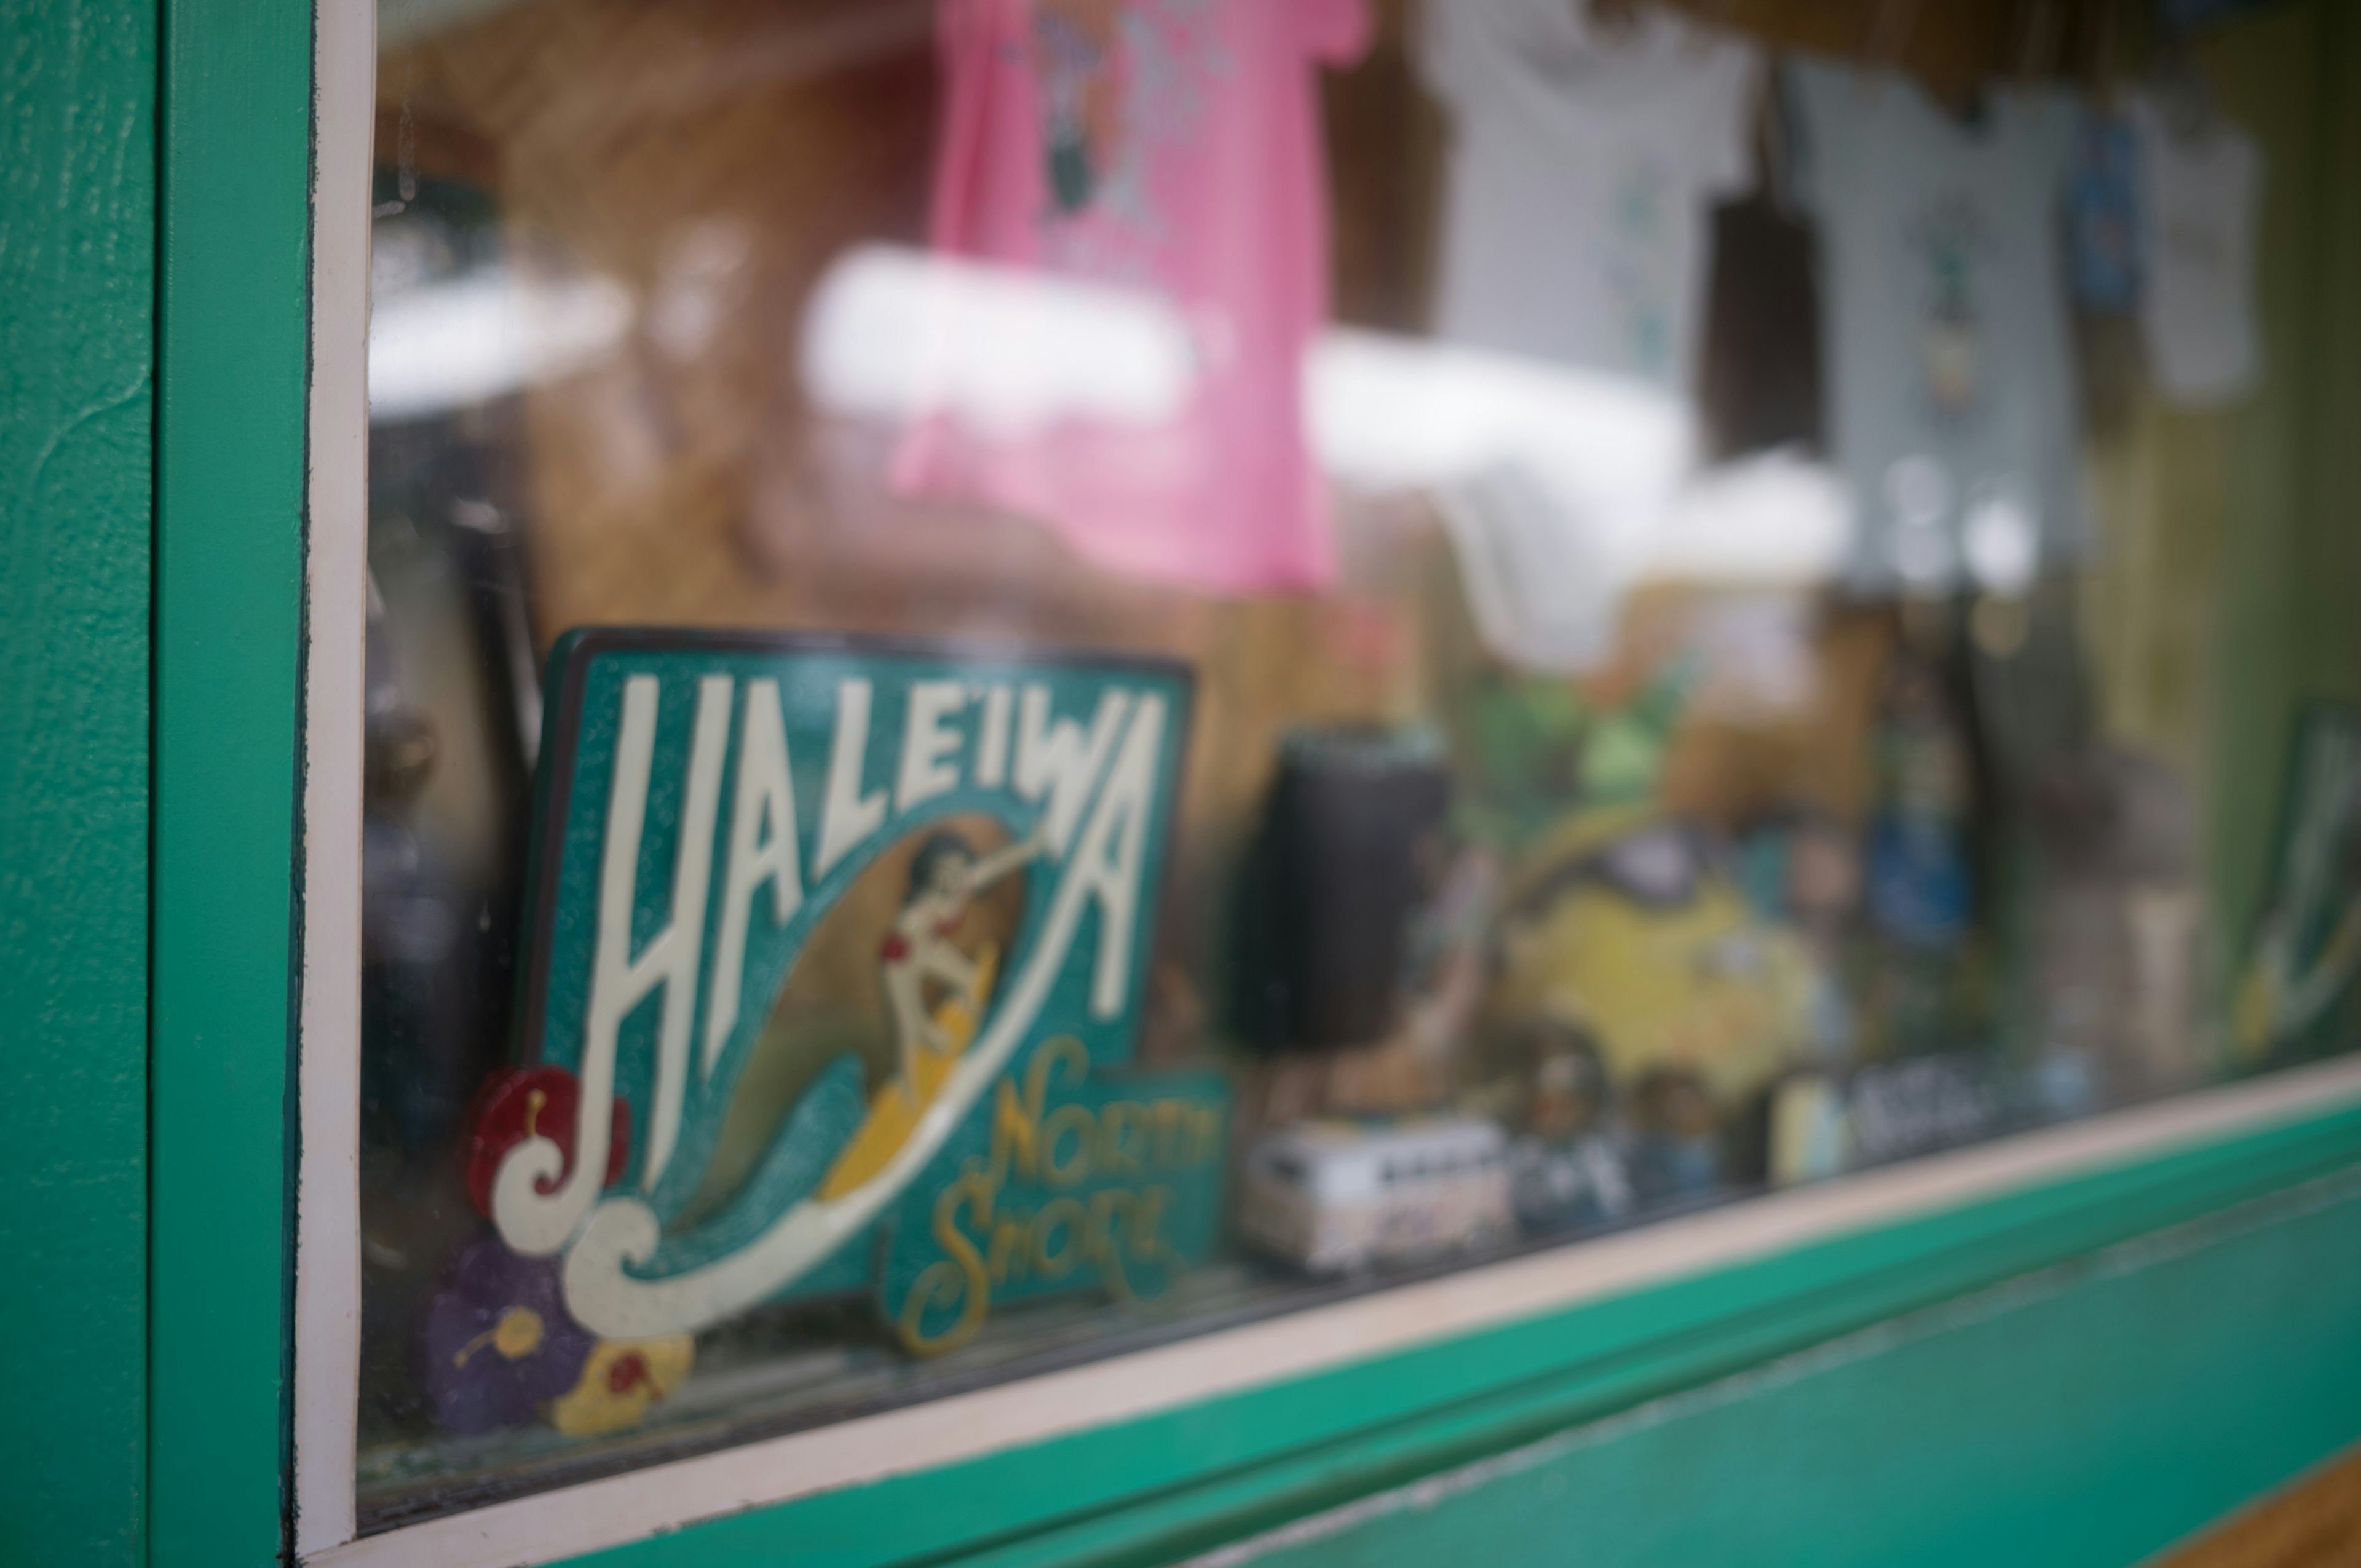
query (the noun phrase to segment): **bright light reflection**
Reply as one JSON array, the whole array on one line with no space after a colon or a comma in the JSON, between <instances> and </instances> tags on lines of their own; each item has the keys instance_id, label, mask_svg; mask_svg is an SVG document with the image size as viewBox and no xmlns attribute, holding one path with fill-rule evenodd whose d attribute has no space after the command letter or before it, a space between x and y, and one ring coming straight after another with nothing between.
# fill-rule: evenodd
<instances>
[{"instance_id":1,"label":"bright light reflection","mask_svg":"<svg viewBox=\"0 0 2361 1568\"><path fill-rule=\"evenodd\" d=\"M612 280L594 279L548 285L526 285L501 271L477 271L448 281L414 284L374 305L368 354L371 422L390 422L449 411L588 368L620 342L631 326L633 308L630 292Z\"/></svg>"},{"instance_id":2,"label":"bright light reflection","mask_svg":"<svg viewBox=\"0 0 2361 1568\"><path fill-rule=\"evenodd\" d=\"M1366 492L1433 492L1456 544L1472 606L1488 638L1521 663L1574 669L1599 657L1612 639L1614 602L1632 583L1653 576L1784 585L1825 580L1844 569L1851 545L1854 512L1843 484L1825 466L1783 453L1697 474L1695 419L1688 402L1642 383L1430 341L1339 327L1323 332L1305 359L1304 408L1310 443L1333 479ZM1139 428L1184 415L1200 365L1219 343L1159 296L889 247L862 247L840 258L818 286L805 322L802 376L816 403L840 415L893 424L948 416L987 434L1016 435L1070 421Z\"/></svg>"},{"instance_id":3,"label":"bright light reflection","mask_svg":"<svg viewBox=\"0 0 2361 1568\"><path fill-rule=\"evenodd\" d=\"M1829 466L1784 451L1748 458L1701 472L1677 494L1649 535L1637 569L1649 577L1800 585L1834 578L1848 566L1853 546L1855 520L1850 488Z\"/></svg>"},{"instance_id":4,"label":"bright light reflection","mask_svg":"<svg viewBox=\"0 0 2361 1568\"><path fill-rule=\"evenodd\" d=\"M1685 402L1637 382L1591 374L1490 352L1346 328L1325 332L1310 355L1306 378L1307 413L1315 447L1332 476L1375 491L1432 487L1513 466L1571 506L1610 526L1636 528L1664 504L1693 462L1693 421Z\"/></svg>"},{"instance_id":5,"label":"bright light reflection","mask_svg":"<svg viewBox=\"0 0 2361 1568\"><path fill-rule=\"evenodd\" d=\"M1075 282L1024 269L939 258L892 247L863 247L838 259L822 280L807 314L802 354L803 383L819 404L841 414L901 421L926 415L950 415L992 434L1011 436L1072 420L1148 427L1180 414L1194 387L1196 353L1180 314L1154 293Z\"/></svg>"}]
</instances>

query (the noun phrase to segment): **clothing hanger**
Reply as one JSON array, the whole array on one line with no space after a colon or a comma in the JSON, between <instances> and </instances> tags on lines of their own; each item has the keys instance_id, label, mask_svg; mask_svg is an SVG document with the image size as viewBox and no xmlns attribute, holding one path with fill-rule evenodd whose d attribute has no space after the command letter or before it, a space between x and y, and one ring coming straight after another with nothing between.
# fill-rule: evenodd
<instances>
[{"instance_id":1,"label":"clothing hanger","mask_svg":"<svg viewBox=\"0 0 2361 1568\"><path fill-rule=\"evenodd\" d=\"M1711 0L1711 4L1704 7L1706 15L1689 29L1688 48L1693 56L1701 57L1710 51L1714 45L1735 30L1733 20L1739 0Z\"/></svg>"},{"instance_id":2,"label":"clothing hanger","mask_svg":"<svg viewBox=\"0 0 2361 1568\"><path fill-rule=\"evenodd\" d=\"M2117 54L2122 32L2122 16L2128 0L2103 0L2095 9L2095 19L2086 62L2087 87L2093 101L2111 109L2116 106Z\"/></svg>"},{"instance_id":3,"label":"clothing hanger","mask_svg":"<svg viewBox=\"0 0 2361 1568\"><path fill-rule=\"evenodd\" d=\"M2025 24L2021 33L2018 53L2018 77L2027 82L2042 80L2054 69L2058 43L2063 35L2064 14L2049 0L2031 0L2025 9Z\"/></svg>"},{"instance_id":4,"label":"clothing hanger","mask_svg":"<svg viewBox=\"0 0 2361 1568\"><path fill-rule=\"evenodd\" d=\"M2167 129L2185 143L2198 141L2210 132L2215 120L2208 86L2183 43L2177 38L2168 38L2160 47L2152 73L2152 91Z\"/></svg>"},{"instance_id":5,"label":"clothing hanger","mask_svg":"<svg viewBox=\"0 0 2361 1568\"><path fill-rule=\"evenodd\" d=\"M2062 9L2050 0L2020 0L2018 14L2022 18L2014 64L2014 80L2021 86L2048 81L2054 71L2067 18ZM1994 91L2004 90L2004 83L1986 80L1976 84L1964 106L1945 104L1946 116L1974 134L1982 134L1992 121Z\"/></svg>"},{"instance_id":6,"label":"clothing hanger","mask_svg":"<svg viewBox=\"0 0 2361 1568\"><path fill-rule=\"evenodd\" d=\"M1625 38L1636 31L1643 20L1644 0L1574 0L1578 15L1587 20L1588 24L1611 37Z\"/></svg>"},{"instance_id":7,"label":"clothing hanger","mask_svg":"<svg viewBox=\"0 0 2361 1568\"><path fill-rule=\"evenodd\" d=\"M1870 27L1861 80L1863 95L1874 98L1882 92L1884 72L1897 68L1906 48L1918 8L1918 0L1876 0L1870 12Z\"/></svg>"},{"instance_id":8,"label":"clothing hanger","mask_svg":"<svg viewBox=\"0 0 2361 1568\"><path fill-rule=\"evenodd\" d=\"M1638 30L1646 19L1650 0L1575 0L1576 11L1590 26L1613 37L1627 37ZM1709 6L1690 8L1706 10L1705 16L1691 19L1686 48L1694 55L1703 55L1720 36L1732 31L1731 18L1737 9L1737 0L1712 0Z\"/></svg>"}]
</instances>

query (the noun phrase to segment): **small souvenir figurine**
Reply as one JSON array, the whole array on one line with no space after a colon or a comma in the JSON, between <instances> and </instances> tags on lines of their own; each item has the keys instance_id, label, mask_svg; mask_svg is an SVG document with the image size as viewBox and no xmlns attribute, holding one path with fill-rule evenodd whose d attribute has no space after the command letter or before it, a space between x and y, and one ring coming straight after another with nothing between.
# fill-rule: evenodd
<instances>
[{"instance_id":1,"label":"small souvenir figurine","mask_svg":"<svg viewBox=\"0 0 2361 1568\"><path fill-rule=\"evenodd\" d=\"M1503 970L1491 1003L1496 1019L1512 1027L1523 1020L1547 1017L1593 1040L1609 1081L1620 1094L1653 1072L1676 1073L1692 1081L1709 1105L1727 1113L1749 1102L1792 1059L1809 1034L1812 968L1795 935L1756 917L1697 830L1639 806L1578 812L1529 855L1510 887L1502 933Z\"/></svg>"},{"instance_id":2,"label":"small souvenir figurine","mask_svg":"<svg viewBox=\"0 0 2361 1568\"><path fill-rule=\"evenodd\" d=\"M1477 1250L1513 1232L1502 1132L1486 1119L1456 1117L1365 1123L1328 1120L1294 1124L1266 1135L1246 1162L1241 1197L1240 1233L1257 1249L1317 1275L1356 1273L1382 1265Z\"/></svg>"},{"instance_id":3,"label":"small souvenir figurine","mask_svg":"<svg viewBox=\"0 0 2361 1568\"><path fill-rule=\"evenodd\" d=\"M1542 1234L1613 1221L1631 1210L1633 1197L1624 1161L1606 1125L1609 1089L1595 1047L1572 1029L1545 1019L1532 1021L1521 1043L1531 1080L1523 1133L1508 1149L1512 1201L1518 1221L1528 1233Z\"/></svg>"},{"instance_id":4,"label":"small souvenir figurine","mask_svg":"<svg viewBox=\"0 0 2361 1568\"><path fill-rule=\"evenodd\" d=\"M1754 824L1741 838L1738 852L1739 875L1758 915L1794 932L1810 965L1807 1042L1821 1066L1833 1066L1846 1060L1856 1043L1858 1028L1839 972L1860 904L1862 876L1858 835L1831 814L1803 806Z\"/></svg>"},{"instance_id":5,"label":"small souvenir figurine","mask_svg":"<svg viewBox=\"0 0 2361 1568\"><path fill-rule=\"evenodd\" d=\"M1657 1068L1643 1075L1633 1093L1633 1119L1636 1134L1633 1169L1634 1185L1643 1201L1658 1203L1698 1197L1712 1190L1721 1179L1720 1113L1705 1083L1692 1073L1675 1069Z\"/></svg>"}]
</instances>

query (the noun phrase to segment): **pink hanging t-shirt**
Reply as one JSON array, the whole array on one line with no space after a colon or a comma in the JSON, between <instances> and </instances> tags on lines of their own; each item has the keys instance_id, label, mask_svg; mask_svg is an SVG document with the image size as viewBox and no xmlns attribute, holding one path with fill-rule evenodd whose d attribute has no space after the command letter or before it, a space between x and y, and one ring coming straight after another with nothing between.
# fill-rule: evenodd
<instances>
[{"instance_id":1,"label":"pink hanging t-shirt","mask_svg":"<svg viewBox=\"0 0 2361 1568\"><path fill-rule=\"evenodd\" d=\"M1014 431L938 409L915 424L895 456L895 488L904 493L978 502L1046 521L1091 561L1126 574L1221 593L1318 587L1333 572L1325 493L1307 445L1301 406L1302 356L1327 314L1326 199L1318 122L1317 64L1351 60L1367 43L1366 0L942 0L939 22L948 94L930 220L936 252L1154 297L1179 321L1187 367L1179 395L1148 418L1071 411Z\"/></svg>"}]
</instances>

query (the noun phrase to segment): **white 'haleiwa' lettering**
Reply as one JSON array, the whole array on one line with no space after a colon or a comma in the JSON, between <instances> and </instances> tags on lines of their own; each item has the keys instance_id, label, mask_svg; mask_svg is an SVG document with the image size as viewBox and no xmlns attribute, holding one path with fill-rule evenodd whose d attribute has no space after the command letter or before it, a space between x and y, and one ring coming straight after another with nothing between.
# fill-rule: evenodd
<instances>
[{"instance_id":1,"label":"white 'haleiwa' lettering","mask_svg":"<svg viewBox=\"0 0 2361 1568\"><path fill-rule=\"evenodd\" d=\"M800 907L803 895L790 762L776 680L762 677L745 687L722 907L700 1059L700 1076L709 1077L739 1015L743 982L743 963L753 895L767 883L771 890L771 916L774 926L784 926Z\"/></svg>"},{"instance_id":2,"label":"white 'haleiwa' lettering","mask_svg":"<svg viewBox=\"0 0 2361 1568\"><path fill-rule=\"evenodd\" d=\"M847 854L884 823L888 798L883 789L862 795L872 696L871 682L855 676L840 683L825 801L813 874L823 878Z\"/></svg>"},{"instance_id":3,"label":"white 'haleiwa' lettering","mask_svg":"<svg viewBox=\"0 0 2361 1568\"><path fill-rule=\"evenodd\" d=\"M895 810L902 812L954 790L958 784L958 770L946 761L961 748L962 734L948 723L965 705L965 688L955 681L923 681L911 684L906 695L904 736L896 789Z\"/></svg>"},{"instance_id":4,"label":"white 'haleiwa' lettering","mask_svg":"<svg viewBox=\"0 0 2361 1568\"><path fill-rule=\"evenodd\" d=\"M1121 726L1129 699L1128 693L1113 689L1103 694L1087 735L1071 719L1051 720L1048 688L1035 684L1025 688L1020 701L1014 785L1016 795L1031 803L1048 796L1042 836L1052 855L1062 857L1096 778Z\"/></svg>"},{"instance_id":5,"label":"white 'haleiwa' lettering","mask_svg":"<svg viewBox=\"0 0 2361 1568\"><path fill-rule=\"evenodd\" d=\"M581 1065L571 1171L555 1141L544 1135L528 1138L508 1152L495 1177L492 1211L503 1240L524 1255L548 1255L562 1249L604 1183L609 1161L617 1036L623 1018L659 985L665 988L659 1026L657 1088L643 1184L651 1187L672 1149L694 1015L715 817L733 682L727 675L700 680L686 795L675 861L669 923L634 959L631 952L639 857L660 698L657 677L639 674L625 681L602 850L598 924ZM666 1076L672 1080L669 1126L665 1115Z\"/></svg>"}]
</instances>

